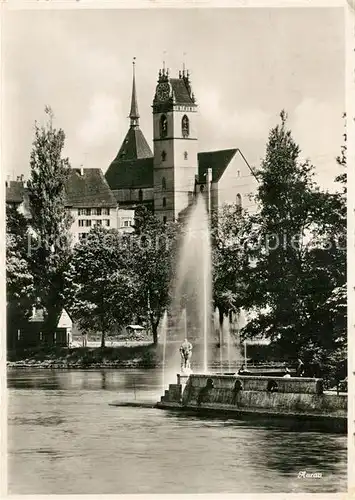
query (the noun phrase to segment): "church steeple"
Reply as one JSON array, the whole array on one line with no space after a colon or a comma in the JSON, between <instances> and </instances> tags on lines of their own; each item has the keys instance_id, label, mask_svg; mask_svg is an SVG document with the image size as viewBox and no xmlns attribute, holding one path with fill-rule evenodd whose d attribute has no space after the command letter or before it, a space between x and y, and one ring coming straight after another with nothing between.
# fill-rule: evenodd
<instances>
[{"instance_id":1,"label":"church steeple","mask_svg":"<svg viewBox=\"0 0 355 500\"><path fill-rule=\"evenodd\" d=\"M148 158L152 158L153 154L139 126L139 118L135 80L135 56L133 59L133 77L132 88L131 105L129 117L130 119L130 126L124 139L117 155L110 167L111 171L115 171L115 167L122 162L133 161Z\"/></svg>"},{"instance_id":2,"label":"church steeple","mask_svg":"<svg viewBox=\"0 0 355 500\"><path fill-rule=\"evenodd\" d=\"M135 60L136 58L134 56L133 61L133 75L132 92L131 103L130 116L129 114L130 120L130 126L131 128L135 128L139 127L139 115L138 108L136 91L135 76Z\"/></svg>"}]
</instances>

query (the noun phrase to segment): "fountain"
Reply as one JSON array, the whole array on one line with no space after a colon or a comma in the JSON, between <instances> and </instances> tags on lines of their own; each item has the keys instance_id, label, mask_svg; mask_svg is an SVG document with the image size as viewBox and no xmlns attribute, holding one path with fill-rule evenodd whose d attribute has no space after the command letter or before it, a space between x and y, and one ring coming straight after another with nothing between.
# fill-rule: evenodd
<instances>
[{"instance_id":1,"label":"fountain","mask_svg":"<svg viewBox=\"0 0 355 500\"><path fill-rule=\"evenodd\" d=\"M208 370L209 358L209 345L211 341L212 311L211 305L212 301L211 245L210 239L209 218L204 197L200 194L195 204L190 207L190 213L185 226L177 267L177 277L174 286L172 313L176 318L180 318L178 336L181 341L185 338L194 342L194 366L198 365L205 374ZM187 331L189 325L190 331Z\"/></svg>"}]
</instances>

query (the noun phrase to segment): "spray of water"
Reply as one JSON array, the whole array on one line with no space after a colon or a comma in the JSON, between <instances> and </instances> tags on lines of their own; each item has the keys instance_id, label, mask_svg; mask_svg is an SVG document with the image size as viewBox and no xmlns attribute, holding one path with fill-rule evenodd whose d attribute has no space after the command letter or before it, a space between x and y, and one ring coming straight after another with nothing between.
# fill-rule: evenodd
<instances>
[{"instance_id":1,"label":"spray of water","mask_svg":"<svg viewBox=\"0 0 355 500\"><path fill-rule=\"evenodd\" d=\"M168 320L168 316L167 311L165 311L161 322L160 331L160 336L162 343L163 347L163 351L162 355L163 359L162 362L162 386L164 391L166 380L166 348L167 340Z\"/></svg>"},{"instance_id":2,"label":"spray of water","mask_svg":"<svg viewBox=\"0 0 355 500\"><path fill-rule=\"evenodd\" d=\"M174 302L172 308L173 315L183 320L178 322L180 329L177 336L181 339L188 338L194 344L193 361L194 365L199 365L204 372L208 372L209 354L209 344L211 339L212 313L211 308L212 294L211 249L209 219L204 198L200 195L192 207L184 229L177 267L176 280L174 292ZM189 325L189 331L186 330Z\"/></svg>"}]
</instances>

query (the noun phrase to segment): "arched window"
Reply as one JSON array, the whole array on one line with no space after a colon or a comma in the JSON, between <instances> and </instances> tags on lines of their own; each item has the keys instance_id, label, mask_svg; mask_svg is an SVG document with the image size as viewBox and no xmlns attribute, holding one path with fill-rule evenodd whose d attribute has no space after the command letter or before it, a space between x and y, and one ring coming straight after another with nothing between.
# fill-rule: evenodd
<instances>
[{"instance_id":1,"label":"arched window","mask_svg":"<svg viewBox=\"0 0 355 500\"><path fill-rule=\"evenodd\" d=\"M238 193L236 196L236 204L238 211L241 211L242 209L242 199L240 194Z\"/></svg>"},{"instance_id":2,"label":"arched window","mask_svg":"<svg viewBox=\"0 0 355 500\"><path fill-rule=\"evenodd\" d=\"M184 160L187 160L188 158L188 153L186 150L184 153Z\"/></svg>"},{"instance_id":3,"label":"arched window","mask_svg":"<svg viewBox=\"0 0 355 500\"><path fill-rule=\"evenodd\" d=\"M166 180L164 176L162 179L162 190L166 190Z\"/></svg>"},{"instance_id":4,"label":"arched window","mask_svg":"<svg viewBox=\"0 0 355 500\"><path fill-rule=\"evenodd\" d=\"M139 198L139 202L142 202L143 200L143 193L142 189L140 189L138 195Z\"/></svg>"},{"instance_id":5,"label":"arched window","mask_svg":"<svg viewBox=\"0 0 355 500\"><path fill-rule=\"evenodd\" d=\"M167 117L163 114L160 119L160 137L163 138L167 137L168 129Z\"/></svg>"},{"instance_id":6,"label":"arched window","mask_svg":"<svg viewBox=\"0 0 355 500\"><path fill-rule=\"evenodd\" d=\"M167 154L164 149L161 154L161 158L163 162L164 160L165 162Z\"/></svg>"},{"instance_id":7,"label":"arched window","mask_svg":"<svg viewBox=\"0 0 355 500\"><path fill-rule=\"evenodd\" d=\"M182 119L182 126L181 124L182 130L182 136L184 137L188 137L189 135L189 120L187 116L185 114Z\"/></svg>"},{"instance_id":8,"label":"arched window","mask_svg":"<svg viewBox=\"0 0 355 500\"><path fill-rule=\"evenodd\" d=\"M240 170L237 170L237 177L240 177Z\"/></svg>"},{"instance_id":9,"label":"arched window","mask_svg":"<svg viewBox=\"0 0 355 500\"><path fill-rule=\"evenodd\" d=\"M166 207L166 198L164 197L162 201L163 208L164 207Z\"/></svg>"}]
</instances>

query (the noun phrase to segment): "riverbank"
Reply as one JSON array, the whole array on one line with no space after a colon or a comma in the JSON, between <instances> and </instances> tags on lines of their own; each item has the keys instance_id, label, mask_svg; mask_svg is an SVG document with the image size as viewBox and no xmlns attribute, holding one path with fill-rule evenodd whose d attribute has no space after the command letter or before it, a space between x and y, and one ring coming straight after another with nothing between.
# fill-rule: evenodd
<instances>
[{"instance_id":1,"label":"riverbank","mask_svg":"<svg viewBox=\"0 0 355 500\"><path fill-rule=\"evenodd\" d=\"M59 348L61 347L27 349L22 351L11 351L7 353L7 368L14 368L73 369L123 368L160 368L162 356L161 354L162 346L151 344L133 345L99 348L95 347Z\"/></svg>"}]
</instances>

